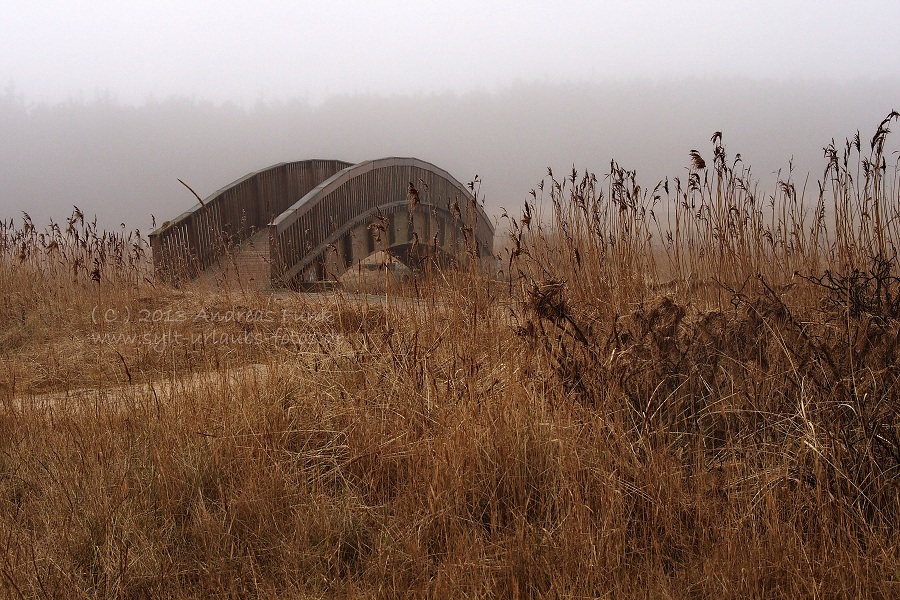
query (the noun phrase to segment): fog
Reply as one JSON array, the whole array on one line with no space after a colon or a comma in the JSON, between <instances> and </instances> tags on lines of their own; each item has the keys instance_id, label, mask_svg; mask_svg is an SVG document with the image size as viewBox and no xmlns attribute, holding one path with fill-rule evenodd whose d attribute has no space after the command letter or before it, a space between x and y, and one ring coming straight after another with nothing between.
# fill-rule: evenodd
<instances>
[{"instance_id":1,"label":"fog","mask_svg":"<svg viewBox=\"0 0 900 600\"><path fill-rule=\"evenodd\" d=\"M598 84L516 84L496 92L401 95L343 95L314 105L305 100L260 102L249 107L178 97L131 106L110 98L52 103L28 101L9 88L0 98L0 217L20 219L24 210L40 225L66 218L75 205L106 228L125 226L149 231L153 215L160 224L195 204L194 196L177 182L180 177L203 197L247 173L279 162L318 158L337 158L353 162L389 156L415 156L440 166L465 183L478 176L489 214L518 209L551 166L557 173L588 169L604 176L611 160L637 172L639 183L651 188L659 179L683 175L692 148L711 159L710 135L721 130L730 157L739 152L760 181L761 189L774 190L779 168L783 179L793 159L794 177L801 184L809 174L812 191L823 170L822 148L834 138L839 142L860 130L865 141L890 110L900 107L900 80L864 81L840 84L826 81L789 82L697 79L668 82L626 82Z\"/></svg>"},{"instance_id":2,"label":"fog","mask_svg":"<svg viewBox=\"0 0 900 600\"><path fill-rule=\"evenodd\" d=\"M692 148L709 157L711 133L722 130L729 154L741 153L766 190L775 188L776 172L793 162L796 180L821 177L823 145L861 132L867 138L890 110L900 107L900 4L894 0L760 0L751 3L710 0L660 0L622 3L609 0L461 0L425 3L408 0L264 0L38 2L4 0L0 33L0 218L20 218L24 210L39 224L66 218L75 205L106 227L150 228L152 214L159 223L175 216L196 202L179 177L205 196L250 172L281 162L321 157L357 161L390 156L414 156L441 166L465 183L478 175L489 212L517 209L551 166L557 172L588 169L604 175L613 159L636 172L643 187L652 187L660 178L683 175Z\"/></svg>"}]
</instances>

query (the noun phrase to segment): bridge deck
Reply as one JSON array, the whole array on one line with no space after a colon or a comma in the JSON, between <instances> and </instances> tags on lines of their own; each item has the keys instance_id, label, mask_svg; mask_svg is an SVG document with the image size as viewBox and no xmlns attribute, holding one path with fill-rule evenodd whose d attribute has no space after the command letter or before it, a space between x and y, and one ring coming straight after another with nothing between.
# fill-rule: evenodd
<instances>
[{"instance_id":1,"label":"bridge deck","mask_svg":"<svg viewBox=\"0 0 900 600\"><path fill-rule=\"evenodd\" d=\"M232 248L230 253L219 258L216 264L203 271L201 275L201 280L209 282L223 280L229 284L236 285L245 290L264 290L270 287L269 233L267 229L263 229Z\"/></svg>"}]
</instances>

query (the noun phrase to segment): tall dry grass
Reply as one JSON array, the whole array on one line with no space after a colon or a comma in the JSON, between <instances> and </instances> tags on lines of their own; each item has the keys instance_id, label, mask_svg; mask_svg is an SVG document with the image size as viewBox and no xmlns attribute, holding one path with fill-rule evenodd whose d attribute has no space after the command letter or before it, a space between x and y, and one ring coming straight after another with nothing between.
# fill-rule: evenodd
<instances>
[{"instance_id":1,"label":"tall dry grass","mask_svg":"<svg viewBox=\"0 0 900 600\"><path fill-rule=\"evenodd\" d=\"M855 137L840 153L829 145L825 177L811 206L789 176L768 196L714 135L712 163L693 152L687 176L646 190L614 162L606 179L588 175L548 179L511 223L502 284L480 271L428 269L382 295L261 293L195 284L173 289L149 278L140 237L109 240L75 215L69 235L6 223L0 234L0 590L8 597L678 597L897 597L900 577L900 424L898 416L897 218L900 212L897 172L884 145L892 115L881 125L865 158Z\"/></svg>"}]
</instances>

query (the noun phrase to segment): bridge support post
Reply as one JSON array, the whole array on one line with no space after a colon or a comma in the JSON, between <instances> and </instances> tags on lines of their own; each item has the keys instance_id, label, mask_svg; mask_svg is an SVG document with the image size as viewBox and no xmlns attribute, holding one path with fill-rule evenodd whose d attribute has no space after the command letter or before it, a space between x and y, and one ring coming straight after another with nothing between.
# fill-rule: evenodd
<instances>
[{"instance_id":1,"label":"bridge support post","mask_svg":"<svg viewBox=\"0 0 900 600\"><path fill-rule=\"evenodd\" d=\"M323 259L324 275L321 279L324 281L330 281L335 279L346 270L344 254L342 250L344 244L343 240L338 240L338 242L327 247Z\"/></svg>"},{"instance_id":2,"label":"bridge support post","mask_svg":"<svg viewBox=\"0 0 900 600\"><path fill-rule=\"evenodd\" d=\"M354 268L374 251L373 238L373 234L369 229L367 224L362 224L353 229L348 235L352 238L352 245L348 267Z\"/></svg>"}]
</instances>

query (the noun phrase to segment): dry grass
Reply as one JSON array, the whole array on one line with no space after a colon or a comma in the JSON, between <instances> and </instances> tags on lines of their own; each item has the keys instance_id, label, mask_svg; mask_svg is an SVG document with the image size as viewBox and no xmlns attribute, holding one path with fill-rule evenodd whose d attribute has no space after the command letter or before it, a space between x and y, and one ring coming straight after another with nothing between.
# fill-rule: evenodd
<instances>
[{"instance_id":1,"label":"dry grass","mask_svg":"<svg viewBox=\"0 0 900 600\"><path fill-rule=\"evenodd\" d=\"M856 140L828 158L828 169L811 212L789 179L763 197L746 171L730 165L718 134L710 167L697 152L684 182L673 180L647 192L614 163L604 185L592 175L550 178L510 226L505 286L473 272L435 271L386 289L386 296L237 293L189 285L175 290L150 279L140 236L104 236L75 214L66 233L3 224L0 234L0 588L7 597L547 597L888 598L900 595L900 475L898 246L900 201L897 172L884 162L886 129L893 116L884 122L863 160Z\"/></svg>"}]
</instances>

